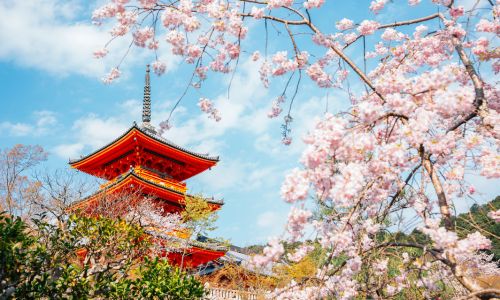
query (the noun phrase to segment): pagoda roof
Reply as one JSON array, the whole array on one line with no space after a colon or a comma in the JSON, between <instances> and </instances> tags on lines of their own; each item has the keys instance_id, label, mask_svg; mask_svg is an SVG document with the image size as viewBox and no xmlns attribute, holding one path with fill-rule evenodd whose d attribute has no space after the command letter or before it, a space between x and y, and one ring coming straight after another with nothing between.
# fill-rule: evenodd
<instances>
[{"instance_id":1,"label":"pagoda roof","mask_svg":"<svg viewBox=\"0 0 500 300\"><path fill-rule=\"evenodd\" d=\"M217 243L209 242L211 243L206 243L194 240L189 240L185 239L165 233L153 230L149 230L145 231L152 236L165 240L173 242L180 242L178 243L187 242L188 247L189 246L208 250L226 252L229 248L226 246L221 245Z\"/></svg>"},{"instance_id":2,"label":"pagoda roof","mask_svg":"<svg viewBox=\"0 0 500 300\"><path fill-rule=\"evenodd\" d=\"M201 265L204 265L211 261L216 260L224 255L228 249L227 247L217 243L203 243L195 240L185 239L163 232L152 230L146 230L146 233L150 235L162 245L164 246L165 255L167 256L170 263L174 265L182 265L189 268L195 268ZM182 246L179 248L167 246L170 245L175 245L176 243Z\"/></svg>"},{"instance_id":3,"label":"pagoda roof","mask_svg":"<svg viewBox=\"0 0 500 300\"><path fill-rule=\"evenodd\" d=\"M101 177L106 178L103 174L99 174L99 168L114 161L118 160L128 153L132 153L136 143L138 136L142 142L154 147L157 151L155 153L172 161L186 165L192 168L185 168L183 175L178 175L177 180L184 180L208 169L219 161L219 156L210 156L207 154L202 154L191 151L172 142L162 137L149 127L143 126L138 126L135 121L132 126L125 132L114 140L91 153L78 159L70 159L69 164L73 167L87 173Z\"/></svg>"},{"instance_id":4,"label":"pagoda roof","mask_svg":"<svg viewBox=\"0 0 500 300\"><path fill-rule=\"evenodd\" d=\"M87 202L91 202L106 192L111 192L121 188L131 181L136 181L144 187L151 187L157 191L161 191L163 197L159 197L170 202L176 202L175 199L179 200L184 198L185 196L190 197L195 197L184 193L183 191L168 183L162 184L142 176L132 168L129 171L121 175L114 180L108 183L102 188L93 194L72 203L70 209L76 209L82 206ZM222 200L217 200L209 198L204 198L205 201L216 206L222 206L225 202ZM172 199L163 198L168 195Z\"/></svg>"}]
</instances>

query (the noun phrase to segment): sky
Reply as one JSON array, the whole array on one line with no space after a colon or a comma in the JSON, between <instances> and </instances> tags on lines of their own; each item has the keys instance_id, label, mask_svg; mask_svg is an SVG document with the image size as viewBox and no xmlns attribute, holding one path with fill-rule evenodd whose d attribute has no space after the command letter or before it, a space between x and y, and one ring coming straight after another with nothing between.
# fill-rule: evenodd
<instances>
[{"instance_id":1,"label":"sky","mask_svg":"<svg viewBox=\"0 0 500 300\"><path fill-rule=\"evenodd\" d=\"M105 61L92 58L92 51L102 48L109 38L108 29L91 25L90 14L103 1L86 1L30 0L22 1L2 0L0 7L0 148L11 147L17 143L42 145L51 155L42 167L51 170L68 168L68 159L87 154L113 140L131 126L133 121L140 121L141 115L145 65L155 59L150 53L133 49L122 65L122 78L110 85L103 84L100 78L120 60L128 42L120 40L113 44ZM250 24L250 36L243 42L243 48L252 50L242 56L228 92L230 77L213 76L204 85L202 90L190 90L173 115L173 128L164 134L167 139L195 151L221 157L217 166L187 181L189 193L199 193L224 199L225 204L219 214L218 229L211 235L228 239L234 244L242 246L266 242L269 236L279 235L283 232L289 206L281 200L279 191L286 172L300 166L299 159L304 146L300 139L314 126L315 119L327 111L334 113L345 107L345 94L318 89L310 80L304 80L292 111L292 146L284 146L281 142L282 117L270 120L267 115L273 99L281 93L283 81L275 80L270 89L265 89L260 82L257 63L250 61L248 53L261 47L263 30L256 24ZM164 49L160 58L167 62L167 73L160 77L152 76L152 124L156 125L167 117L174 103L182 93L189 79L191 67ZM394 4L382 15L375 16L368 12L369 0L328 2L322 15L313 15L319 26L333 26L332 22L346 16L358 22L366 18L376 19L383 23L404 19L409 15L404 4ZM217 124L195 106L200 97L207 97L213 100L222 117ZM490 183L479 180L478 184L485 192L480 201L484 201L499 192ZM270 53L283 46L277 41L269 41ZM424 5L413 14L424 16L431 11Z\"/></svg>"}]
</instances>

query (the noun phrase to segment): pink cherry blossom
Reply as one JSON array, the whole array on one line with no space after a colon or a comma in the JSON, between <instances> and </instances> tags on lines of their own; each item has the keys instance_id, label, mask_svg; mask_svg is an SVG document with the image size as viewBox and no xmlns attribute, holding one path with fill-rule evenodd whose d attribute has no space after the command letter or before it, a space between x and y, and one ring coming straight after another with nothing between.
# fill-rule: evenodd
<instances>
[{"instance_id":1,"label":"pink cherry blossom","mask_svg":"<svg viewBox=\"0 0 500 300\"><path fill-rule=\"evenodd\" d=\"M292 138L288 136L284 137L283 137L281 141L283 144L287 146L291 144L292 142Z\"/></svg>"},{"instance_id":2,"label":"pink cherry blossom","mask_svg":"<svg viewBox=\"0 0 500 300\"><path fill-rule=\"evenodd\" d=\"M170 130L172 126L171 125L169 121L167 120L160 122L159 126L160 128L159 132L161 136L165 131Z\"/></svg>"},{"instance_id":3,"label":"pink cherry blossom","mask_svg":"<svg viewBox=\"0 0 500 300\"><path fill-rule=\"evenodd\" d=\"M370 35L374 33L378 28L380 25L378 22L369 20L365 20L361 22L357 29L360 34L363 35Z\"/></svg>"},{"instance_id":4,"label":"pink cherry blossom","mask_svg":"<svg viewBox=\"0 0 500 300\"><path fill-rule=\"evenodd\" d=\"M462 6L458 6L456 7L452 7L449 12L451 16L455 19L461 17L464 13L464 7Z\"/></svg>"},{"instance_id":5,"label":"pink cherry blossom","mask_svg":"<svg viewBox=\"0 0 500 300\"><path fill-rule=\"evenodd\" d=\"M221 119L219 111L216 109L215 109L213 104L209 99L205 98L200 98L198 104L201 110L202 111L208 114L210 119L211 118L213 119L217 122L219 122Z\"/></svg>"},{"instance_id":6,"label":"pink cherry blossom","mask_svg":"<svg viewBox=\"0 0 500 300\"><path fill-rule=\"evenodd\" d=\"M140 4L141 4L143 8L150 9L154 8L155 4L156 6L157 0L138 0Z\"/></svg>"},{"instance_id":7,"label":"pink cherry blossom","mask_svg":"<svg viewBox=\"0 0 500 300\"><path fill-rule=\"evenodd\" d=\"M271 111L267 113L269 118L274 118L278 116L279 116L282 111L282 107L281 106L283 102L284 104L285 98L282 94L282 96L278 97L273 101Z\"/></svg>"},{"instance_id":8,"label":"pink cherry blossom","mask_svg":"<svg viewBox=\"0 0 500 300\"><path fill-rule=\"evenodd\" d=\"M379 260L374 263L374 271L376 275L381 275L387 272L388 264L389 259L387 258L385 259Z\"/></svg>"},{"instance_id":9,"label":"pink cherry blossom","mask_svg":"<svg viewBox=\"0 0 500 300\"><path fill-rule=\"evenodd\" d=\"M405 35L397 31L392 28L388 28L383 32L382 36L381 34L382 39L389 41L399 41L403 39Z\"/></svg>"},{"instance_id":10,"label":"pink cherry blossom","mask_svg":"<svg viewBox=\"0 0 500 300\"><path fill-rule=\"evenodd\" d=\"M102 80L104 83L109 84L116 79L120 77L121 73L118 68L117 69L116 67L112 69L109 74L105 76Z\"/></svg>"},{"instance_id":11,"label":"pink cherry blossom","mask_svg":"<svg viewBox=\"0 0 500 300\"><path fill-rule=\"evenodd\" d=\"M302 237L305 226L308 222L308 219L312 216L312 212L304 209L293 207L290 211L288 219L287 229L290 235L292 241L296 241Z\"/></svg>"},{"instance_id":12,"label":"pink cherry blossom","mask_svg":"<svg viewBox=\"0 0 500 300\"><path fill-rule=\"evenodd\" d=\"M492 219L497 223L500 222L500 210L495 210L497 211L491 211L488 213L488 217Z\"/></svg>"},{"instance_id":13,"label":"pink cherry blossom","mask_svg":"<svg viewBox=\"0 0 500 300\"><path fill-rule=\"evenodd\" d=\"M313 250L314 250L314 246L310 245L302 245L292 254L289 253L288 256L289 259L294 262L298 262L302 260L305 256Z\"/></svg>"},{"instance_id":14,"label":"pink cherry blossom","mask_svg":"<svg viewBox=\"0 0 500 300\"><path fill-rule=\"evenodd\" d=\"M310 78L320 87L326 88L332 86L332 80L331 75L328 75L321 67L318 63L314 63L306 71Z\"/></svg>"},{"instance_id":15,"label":"pink cherry blossom","mask_svg":"<svg viewBox=\"0 0 500 300\"><path fill-rule=\"evenodd\" d=\"M159 76L165 73L166 69L166 64L163 62L157 60L152 63L153 71Z\"/></svg>"},{"instance_id":16,"label":"pink cherry blossom","mask_svg":"<svg viewBox=\"0 0 500 300\"><path fill-rule=\"evenodd\" d=\"M134 44L137 46L141 47L145 47L146 46L146 42L154 36L154 32L153 28L149 27L139 29L134 32L133 31Z\"/></svg>"},{"instance_id":17,"label":"pink cherry blossom","mask_svg":"<svg viewBox=\"0 0 500 300\"><path fill-rule=\"evenodd\" d=\"M348 30L353 28L354 26L354 22L351 20L344 18L343 19L337 22L336 24L336 28L339 30Z\"/></svg>"},{"instance_id":18,"label":"pink cherry blossom","mask_svg":"<svg viewBox=\"0 0 500 300\"><path fill-rule=\"evenodd\" d=\"M497 148L500 129L500 92L491 73L500 72L497 49L498 43L500 4L483 5L465 17L465 9L451 0L430 0L420 9L409 8L405 13L390 17L381 9L390 1L372 0L369 8L380 16L377 20L385 20L383 27L375 20L364 20L356 28L353 21L346 18L327 20L337 28L321 25L308 9L324 10L322 0L307 0L300 3L289 0L274 0L250 5L234 2L180 0L166 5L157 5L157 1L144 0L130 6L126 0L114 0L96 11L92 19L97 23L107 22L117 40L131 31L135 46L153 49L150 55L161 55L165 41L173 54L181 57L195 73L191 87L201 88L201 83L215 72L220 76L242 70L251 71L263 52L266 57L257 65L260 79L265 87L275 84L284 85L270 105L269 117L276 117L282 113L285 96L293 94L295 83L299 88L290 111L307 119L309 110L324 111L303 136L301 129L291 132L290 121L283 124L282 143L289 144L295 136L303 137L305 148L300 159L301 167L288 171L280 192L283 200L293 204L282 240L295 241L301 245L287 257L291 261L300 261L314 248L302 240L306 232L311 234L321 251L335 263L323 263L316 271L313 284L290 281L270 295L277 299L350 299L370 294L388 298L404 295L404 289L419 289L423 298L434 298L451 279L477 272L497 274L497 268L490 258L477 251L491 247L491 242L479 233L471 233L464 238L448 224L450 220L445 208L452 211L466 197L478 197L470 181L471 177L500 178L500 159ZM429 243L419 243L433 259L424 259L416 253L402 255L402 261L393 262L392 257L402 248L382 246L377 233L395 228L409 229L415 225L431 239ZM270 241L263 254L254 257L255 264L261 266L281 260L285 252L280 239ZM197 105L211 119L220 120L220 113L209 99L201 98ZM314 94L314 86L327 89L320 101ZM370 270L368 283L359 279L361 270ZM154 16L161 16L161 22L152 33L147 28L158 21ZM317 219L311 212L319 206L325 208ZM247 61L241 61L240 54L251 52ZM267 26L266 36L260 35L262 28L264 22ZM255 43L246 42L247 36L257 39ZM118 77L110 72L108 83ZM389 264L395 274L386 274ZM440 12L426 16L418 12ZM498 212L489 214L497 222ZM409 0L411 7L421 0ZM167 123L160 126L162 130L171 126ZM456 297L463 296L458 288ZM412 215L411 225L406 215Z\"/></svg>"},{"instance_id":19,"label":"pink cherry blossom","mask_svg":"<svg viewBox=\"0 0 500 300\"><path fill-rule=\"evenodd\" d=\"M376 13L382 9L383 9L386 4L389 1L387 0L372 0L370 6L370 10L371 10L375 13Z\"/></svg>"},{"instance_id":20,"label":"pink cherry blossom","mask_svg":"<svg viewBox=\"0 0 500 300\"><path fill-rule=\"evenodd\" d=\"M283 246L277 238L272 238L264 249L263 251L263 255L256 255L252 258L252 262L258 267L263 267L271 263L271 262L275 262L278 261L281 256L284 252L284 248Z\"/></svg>"},{"instance_id":21,"label":"pink cherry blossom","mask_svg":"<svg viewBox=\"0 0 500 300\"><path fill-rule=\"evenodd\" d=\"M102 58L106 56L109 51L105 48L102 48L102 49L94 51L94 53L93 53L95 58Z\"/></svg>"},{"instance_id":22,"label":"pink cherry blossom","mask_svg":"<svg viewBox=\"0 0 500 300\"><path fill-rule=\"evenodd\" d=\"M480 32L484 32L497 33L497 35L500 31L500 22L498 21L493 22L486 19L481 19L476 25L476 30Z\"/></svg>"},{"instance_id":23,"label":"pink cherry blossom","mask_svg":"<svg viewBox=\"0 0 500 300\"><path fill-rule=\"evenodd\" d=\"M259 51L255 51L255 53L254 51L251 57L252 61L254 61L254 62L260 59L260 53Z\"/></svg>"},{"instance_id":24,"label":"pink cherry blossom","mask_svg":"<svg viewBox=\"0 0 500 300\"><path fill-rule=\"evenodd\" d=\"M288 7L286 6L292 6L293 4L293 0L268 0L267 3L269 8L278 8L282 6Z\"/></svg>"},{"instance_id":25,"label":"pink cherry blossom","mask_svg":"<svg viewBox=\"0 0 500 300\"><path fill-rule=\"evenodd\" d=\"M107 18L111 18L115 16L118 10L116 5L112 3L109 3L95 10L94 11L92 15L92 19L96 21Z\"/></svg>"},{"instance_id":26,"label":"pink cherry blossom","mask_svg":"<svg viewBox=\"0 0 500 300\"><path fill-rule=\"evenodd\" d=\"M256 19L261 19L264 15L264 7L260 8L253 6L251 10L251 15Z\"/></svg>"},{"instance_id":27,"label":"pink cherry blossom","mask_svg":"<svg viewBox=\"0 0 500 300\"><path fill-rule=\"evenodd\" d=\"M303 5L306 9L317 8L321 7L324 3L325 0L306 0L303 4Z\"/></svg>"},{"instance_id":28,"label":"pink cherry blossom","mask_svg":"<svg viewBox=\"0 0 500 300\"><path fill-rule=\"evenodd\" d=\"M286 178L282 186L281 191L281 195L284 200L291 203L299 200L303 200L307 197L309 189L309 183L307 179L307 174L303 171L297 169L293 169L290 173Z\"/></svg>"}]
</instances>

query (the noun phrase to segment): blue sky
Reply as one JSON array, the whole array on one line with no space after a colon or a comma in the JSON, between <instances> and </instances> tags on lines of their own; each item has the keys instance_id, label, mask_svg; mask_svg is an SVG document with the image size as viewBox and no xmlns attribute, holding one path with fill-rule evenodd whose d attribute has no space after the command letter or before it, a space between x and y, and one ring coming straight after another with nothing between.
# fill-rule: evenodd
<instances>
[{"instance_id":1,"label":"blue sky","mask_svg":"<svg viewBox=\"0 0 500 300\"><path fill-rule=\"evenodd\" d=\"M122 67L123 77L113 85L103 85L100 79L120 58L127 41L119 41L112 46L109 56L102 62L91 57L93 51L102 47L109 37L105 28L100 29L90 24L91 11L101 2L44 0L14 1L0 1L0 105L0 148L10 147L17 143L42 145L51 154L44 166L49 169L68 168L68 158L74 158L87 153L109 142L126 130L134 120L140 121L145 65L154 59L151 53L135 50L126 59ZM221 160L218 166L187 182L191 193L199 192L225 199L226 203L220 213L217 231L212 235L224 237L239 245L246 245L265 242L269 236L282 233L289 207L280 199L279 190L287 170L299 166L298 160L304 147L300 139L314 124L314 118L322 115L326 110L335 113L345 104L345 93L317 89L309 80L305 79L293 110L292 136L295 141L289 148L281 144L281 118L271 120L266 117L272 101L281 91L283 81L275 80L267 91L260 83L257 64L248 60L248 54L243 54L228 97L227 92L229 77L214 76L208 80L201 91L191 90L176 111L173 120L174 128L163 136L195 151L219 155ZM167 62L168 72L161 77L152 76L153 125L157 124L166 118L173 104L186 85L192 66L186 64L163 49L162 59ZM333 21L346 17L358 22L366 18L376 18L382 23L404 19L410 15L405 1L394 1L383 15L374 16L366 10L370 1L328 1L323 15L312 15L321 27L333 27ZM195 106L201 95L213 99L222 116L222 121L216 124ZM244 45L249 51L262 50L262 28L254 24ZM415 16L424 16L433 11L428 5L411 12ZM487 199L498 191L481 181L486 194L480 198ZM271 53L283 46L278 40L271 39L269 47Z\"/></svg>"}]
</instances>

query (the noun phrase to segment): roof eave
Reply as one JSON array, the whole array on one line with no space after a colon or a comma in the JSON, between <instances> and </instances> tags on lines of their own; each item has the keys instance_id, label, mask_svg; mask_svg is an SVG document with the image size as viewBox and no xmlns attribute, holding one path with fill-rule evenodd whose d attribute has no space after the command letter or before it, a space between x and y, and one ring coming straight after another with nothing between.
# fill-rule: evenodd
<instances>
[{"instance_id":1,"label":"roof eave","mask_svg":"<svg viewBox=\"0 0 500 300\"><path fill-rule=\"evenodd\" d=\"M132 127L130 127L127 131L111 142L89 154L78 159L70 159L69 162L70 165L73 166L97 154L115 143L127 135L133 130L135 129L150 138L169 147L171 147L175 149L195 157L201 159L207 160L215 164L219 161L219 156L213 157L206 155L197 153L184 148L158 136L155 136L148 132L144 129L139 126L134 122Z\"/></svg>"}]
</instances>

